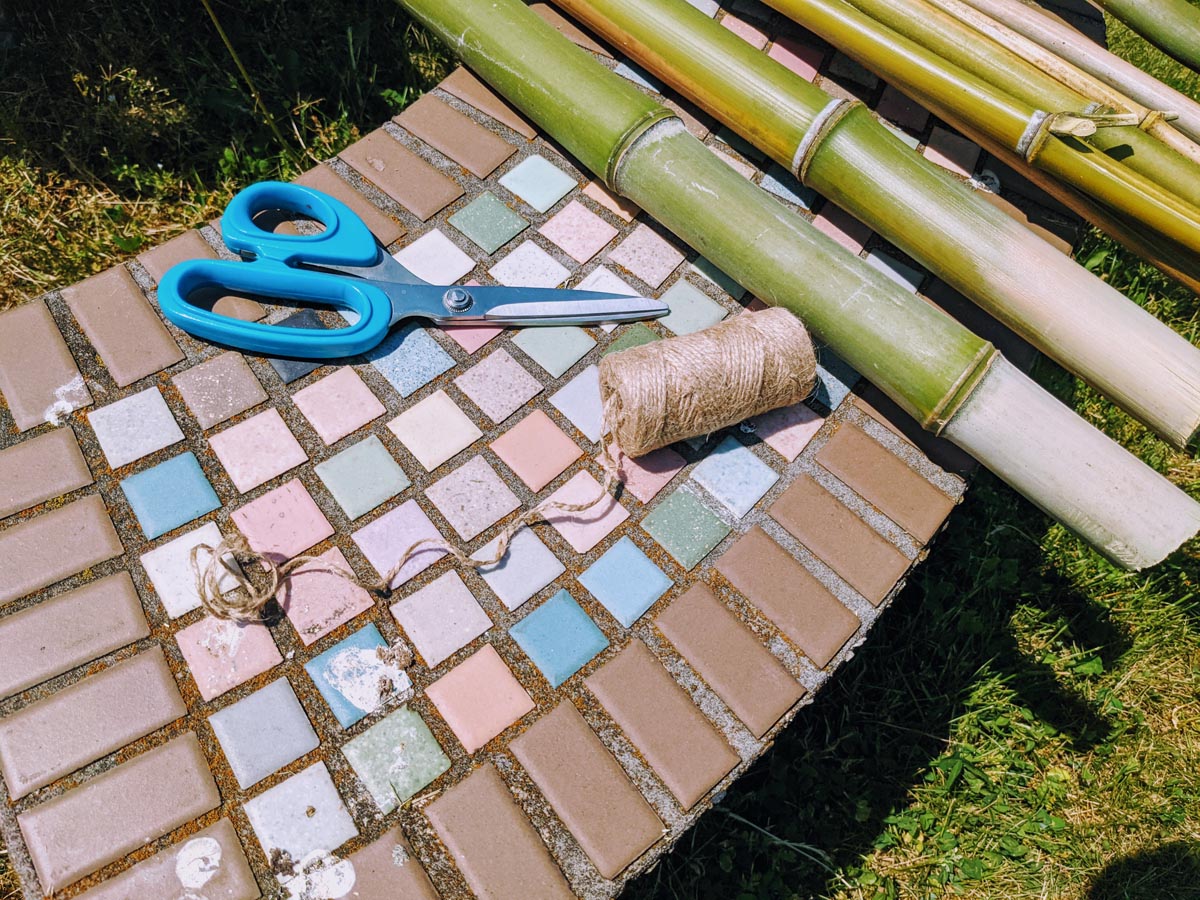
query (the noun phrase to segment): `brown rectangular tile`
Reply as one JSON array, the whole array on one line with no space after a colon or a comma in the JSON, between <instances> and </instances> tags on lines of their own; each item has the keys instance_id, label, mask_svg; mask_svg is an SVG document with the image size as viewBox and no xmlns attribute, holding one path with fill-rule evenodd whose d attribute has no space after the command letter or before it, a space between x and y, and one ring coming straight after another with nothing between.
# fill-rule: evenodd
<instances>
[{"instance_id":1,"label":"brown rectangular tile","mask_svg":"<svg viewBox=\"0 0 1200 900\"><path fill-rule=\"evenodd\" d=\"M911 562L876 531L809 476L801 476L770 507L769 514L872 604L878 605L908 569Z\"/></svg>"},{"instance_id":2,"label":"brown rectangular tile","mask_svg":"<svg viewBox=\"0 0 1200 900\"><path fill-rule=\"evenodd\" d=\"M938 466L949 472L964 476L971 474L978 468L978 463L960 448L946 440L922 429L916 421L877 388L868 382L863 382L856 390L853 401L858 408L921 450Z\"/></svg>"},{"instance_id":3,"label":"brown rectangular tile","mask_svg":"<svg viewBox=\"0 0 1200 900\"><path fill-rule=\"evenodd\" d=\"M79 895L77 900L191 900L255 900L262 896L230 820L222 818L216 823L142 861L119 875Z\"/></svg>"},{"instance_id":4,"label":"brown rectangular tile","mask_svg":"<svg viewBox=\"0 0 1200 900\"><path fill-rule=\"evenodd\" d=\"M769 619L819 668L824 668L858 628L861 621L822 585L819 581L756 525L735 542L716 563L717 570L742 594Z\"/></svg>"},{"instance_id":5,"label":"brown rectangular tile","mask_svg":"<svg viewBox=\"0 0 1200 900\"><path fill-rule=\"evenodd\" d=\"M217 807L221 799L195 735L189 732L114 768L45 803L20 814L17 819L44 892L59 891L88 874Z\"/></svg>"},{"instance_id":6,"label":"brown rectangular tile","mask_svg":"<svg viewBox=\"0 0 1200 900\"><path fill-rule=\"evenodd\" d=\"M560 818L596 866L602 877L613 879L639 857L663 834L663 824L611 754L592 731L571 701L564 701L511 743L512 752L528 772Z\"/></svg>"},{"instance_id":7,"label":"brown rectangular tile","mask_svg":"<svg viewBox=\"0 0 1200 900\"><path fill-rule=\"evenodd\" d=\"M5 650L0 656L0 699L19 692L147 636L149 629L131 578L127 572L119 572L0 619L0 644Z\"/></svg>"},{"instance_id":8,"label":"brown rectangular tile","mask_svg":"<svg viewBox=\"0 0 1200 900\"><path fill-rule=\"evenodd\" d=\"M463 194L462 187L404 146L382 128L372 132L341 152L340 158L391 197L423 221L434 215Z\"/></svg>"},{"instance_id":9,"label":"brown rectangular tile","mask_svg":"<svg viewBox=\"0 0 1200 900\"><path fill-rule=\"evenodd\" d=\"M502 163L516 152L516 148L460 112L434 96L425 94L392 120L480 178L486 178Z\"/></svg>"},{"instance_id":10,"label":"brown rectangular tile","mask_svg":"<svg viewBox=\"0 0 1200 900\"><path fill-rule=\"evenodd\" d=\"M163 243L138 255L137 259L155 281L160 282L167 271L175 265L181 262L194 259L218 259L218 254L196 229L190 229Z\"/></svg>"},{"instance_id":11,"label":"brown rectangular tile","mask_svg":"<svg viewBox=\"0 0 1200 900\"><path fill-rule=\"evenodd\" d=\"M705 583L696 583L656 618L659 629L717 694L757 737L762 737L804 695L805 690L787 670L713 593Z\"/></svg>"},{"instance_id":12,"label":"brown rectangular tile","mask_svg":"<svg viewBox=\"0 0 1200 900\"><path fill-rule=\"evenodd\" d=\"M384 246L388 246L405 234L405 227L383 212L333 171L330 167L322 164L314 167L297 178L296 183L324 192L343 202L355 212Z\"/></svg>"},{"instance_id":13,"label":"brown rectangular tile","mask_svg":"<svg viewBox=\"0 0 1200 900\"><path fill-rule=\"evenodd\" d=\"M817 454L818 462L900 526L923 542L930 540L953 508L955 501L858 427L848 423L840 426Z\"/></svg>"},{"instance_id":14,"label":"brown rectangular tile","mask_svg":"<svg viewBox=\"0 0 1200 900\"><path fill-rule=\"evenodd\" d=\"M0 390L21 432L45 423L56 414L62 414L90 405L92 399L68 347L44 302L37 300L0 314Z\"/></svg>"},{"instance_id":15,"label":"brown rectangular tile","mask_svg":"<svg viewBox=\"0 0 1200 900\"><path fill-rule=\"evenodd\" d=\"M686 810L690 809L739 762L739 757L645 645L637 638L587 679L585 683Z\"/></svg>"},{"instance_id":16,"label":"brown rectangular tile","mask_svg":"<svg viewBox=\"0 0 1200 900\"><path fill-rule=\"evenodd\" d=\"M203 429L208 429L267 400L267 395L242 355L234 351L228 351L175 375L172 381L190 411Z\"/></svg>"},{"instance_id":17,"label":"brown rectangular tile","mask_svg":"<svg viewBox=\"0 0 1200 900\"><path fill-rule=\"evenodd\" d=\"M5 574L0 581L0 605L19 598L124 552L100 495L90 495L0 532L0 572Z\"/></svg>"},{"instance_id":18,"label":"brown rectangular tile","mask_svg":"<svg viewBox=\"0 0 1200 900\"><path fill-rule=\"evenodd\" d=\"M183 359L183 354L124 265L119 265L63 290L64 299L118 386L124 387L148 375L156 373Z\"/></svg>"},{"instance_id":19,"label":"brown rectangular tile","mask_svg":"<svg viewBox=\"0 0 1200 900\"><path fill-rule=\"evenodd\" d=\"M0 451L0 519L32 507L51 498L57 497L92 483L93 478L70 426L63 426Z\"/></svg>"},{"instance_id":20,"label":"brown rectangular tile","mask_svg":"<svg viewBox=\"0 0 1200 900\"><path fill-rule=\"evenodd\" d=\"M487 86L464 67L460 66L440 83L439 87L476 109L530 140L537 136L537 131L532 125Z\"/></svg>"},{"instance_id":21,"label":"brown rectangular tile","mask_svg":"<svg viewBox=\"0 0 1200 900\"><path fill-rule=\"evenodd\" d=\"M349 861L354 867L354 885L347 900L439 900L439 896L412 851L399 826L395 826L378 839L349 857Z\"/></svg>"},{"instance_id":22,"label":"brown rectangular tile","mask_svg":"<svg viewBox=\"0 0 1200 900\"><path fill-rule=\"evenodd\" d=\"M0 767L12 798L17 799L115 751L183 716L187 712L160 647L156 646L136 656L87 677L0 720Z\"/></svg>"},{"instance_id":23,"label":"brown rectangular tile","mask_svg":"<svg viewBox=\"0 0 1200 900\"><path fill-rule=\"evenodd\" d=\"M492 763L487 762L428 806L425 812L471 889L479 896L493 900L572 900L575 896L535 829L513 799Z\"/></svg>"}]
</instances>

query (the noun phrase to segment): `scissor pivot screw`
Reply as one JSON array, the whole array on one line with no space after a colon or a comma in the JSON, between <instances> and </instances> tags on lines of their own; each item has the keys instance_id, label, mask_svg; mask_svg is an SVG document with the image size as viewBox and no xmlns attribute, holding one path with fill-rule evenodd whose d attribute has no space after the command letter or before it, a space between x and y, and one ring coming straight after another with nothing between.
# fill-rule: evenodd
<instances>
[{"instance_id":1,"label":"scissor pivot screw","mask_svg":"<svg viewBox=\"0 0 1200 900\"><path fill-rule=\"evenodd\" d=\"M470 293L466 290L462 288L451 288L444 293L443 300L445 307L452 312L463 312L471 308L473 304L473 299Z\"/></svg>"}]
</instances>

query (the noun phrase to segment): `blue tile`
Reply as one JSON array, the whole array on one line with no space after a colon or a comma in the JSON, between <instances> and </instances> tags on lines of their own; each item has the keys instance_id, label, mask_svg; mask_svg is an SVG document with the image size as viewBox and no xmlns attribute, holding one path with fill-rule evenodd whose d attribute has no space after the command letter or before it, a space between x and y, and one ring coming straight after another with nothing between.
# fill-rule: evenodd
<instances>
[{"instance_id":1,"label":"blue tile","mask_svg":"<svg viewBox=\"0 0 1200 900\"><path fill-rule=\"evenodd\" d=\"M829 410L835 410L850 392L861 378L858 372L827 348L823 347L818 350L818 362L817 367L818 383L813 398L826 406Z\"/></svg>"},{"instance_id":2,"label":"blue tile","mask_svg":"<svg viewBox=\"0 0 1200 900\"><path fill-rule=\"evenodd\" d=\"M625 78L649 90L659 94L664 94L666 89L663 84L644 69L631 61L626 60L618 63L615 68L615 72Z\"/></svg>"},{"instance_id":3,"label":"blue tile","mask_svg":"<svg viewBox=\"0 0 1200 900\"><path fill-rule=\"evenodd\" d=\"M777 473L731 435L727 435L708 456L693 470L692 477L719 502L740 518L746 515L779 478Z\"/></svg>"},{"instance_id":4,"label":"blue tile","mask_svg":"<svg viewBox=\"0 0 1200 900\"><path fill-rule=\"evenodd\" d=\"M245 789L318 747L320 742L286 677L274 682L210 716L209 721L240 786Z\"/></svg>"},{"instance_id":5,"label":"blue tile","mask_svg":"<svg viewBox=\"0 0 1200 900\"><path fill-rule=\"evenodd\" d=\"M805 186L792 174L777 163L773 163L764 176L761 182L761 187L780 198L800 206L806 210L811 210L818 196L815 191Z\"/></svg>"},{"instance_id":6,"label":"blue tile","mask_svg":"<svg viewBox=\"0 0 1200 900\"><path fill-rule=\"evenodd\" d=\"M121 487L147 539L153 539L220 507L220 501L203 472L194 454L190 451L120 481Z\"/></svg>"},{"instance_id":7,"label":"blue tile","mask_svg":"<svg viewBox=\"0 0 1200 900\"><path fill-rule=\"evenodd\" d=\"M906 290L916 293L925 279L925 272L908 265L888 254L880 251L871 251L866 258L866 263Z\"/></svg>"},{"instance_id":8,"label":"blue tile","mask_svg":"<svg viewBox=\"0 0 1200 900\"><path fill-rule=\"evenodd\" d=\"M367 358L393 386L402 397L408 397L436 377L452 368L455 363L453 358L423 329L413 322L391 332L381 344L367 353Z\"/></svg>"},{"instance_id":9,"label":"blue tile","mask_svg":"<svg viewBox=\"0 0 1200 900\"><path fill-rule=\"evenodd\" d=\"M319 367L323 363L306 360L301 360L269 357L268 360L285 383L290 383L309 374ZM327 328L314 310L306 308L280 321L276 325L298 328L319 330Z\"/></svg>"},{"instance_id":10,"label":"blue tile","mask_svg":"<svg viewBox=\"0 0 1200 900\"><path fill-rule=\"evenodd\" d=\"M349 728L377 708L381 704L380 685L389 680L397 691L408 686L408 679L394 663L386 663L378 652L388 646L374 624L369 624L306 663L305 669L343 728Z\"/></svg>"},{"instance_id":11,"label":"blue tile","mask_svg":"<svg viewBox=\"0 0 1200 900\"><path fill-rule=\"evenodd\" d=\"M672 582L643 552L629 537L622 537L591 566L578 577L580 582L625 627L631 627L659 597L668 590Z\"/></svg>"},{"instance_id":12,"label":"blue tile","mask_svg":"<svg viewBox=\"0 0 1200 900\"><path fill-rule=\"evenodd\" d=\"M568 193L578 186L574 178L560 169L547 159L537 154L528 157L499 179L501 185L539 212L546 212Z\"/></svg>"},{"instance_id":13,"label":"blue tile","mask_svg":"<svg viewBox=\"0 0 1200 900\"><path fill-rule=\"evenodd\" d=\"M691 264L691 269L702 277L718 286L728 293L735 300L741 300L747 292L745 288L724 272L718 268L707 258L700 256Z\"/></svg>"},{"instance_id":14,"label":"blue tile","mask_svg":"<svg viewBox=\"0 0 1200 900\"><path fill-rule=\"evenodd\" d=\"M550 682L551 686L556 688L608 646L608 641L596 625L566 590L561 590L540 607L511 627L510 634Z\"/></svg>"}]
</instances>

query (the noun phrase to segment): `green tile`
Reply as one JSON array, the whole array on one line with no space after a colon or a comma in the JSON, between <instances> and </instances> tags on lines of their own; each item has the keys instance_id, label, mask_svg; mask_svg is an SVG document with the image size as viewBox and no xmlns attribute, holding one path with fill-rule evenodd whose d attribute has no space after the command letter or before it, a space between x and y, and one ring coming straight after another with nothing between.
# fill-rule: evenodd
<instances>
[{"instance_id":1,"label":"green tile","mask_svg":"<svg viewBox=\"0 0 1200 900\"><path fill-rule=\"evenodd\" d=\"M711 282L717 285L729 294L734 300L740 300L746 295L746 289L731 277L705 257L700 256L690 266L691 270Z\"/></svg>"},{"instance_id":2,"label":"green tile","mask_svg":"<svg viewBox=\"0 0 1200 900\"><path fill-rule=\"evenodd\" d=\"M678 335L689 334L715 325L726 317L727 310L685 280L680 280L661 296L661 300L669 305L671 312L659 322Z\"/></svg>"},{"instance_id":3,"label":"green tile","mask_svg":"<svg viewBox=\"0 0 1200 900\"><path fill-rule=\"evenodd\" d=\"M730 533L731 529L691 494L678 488L644 518L641 526L656 541L682 566L688 570L693 568Z\"/></svg>"},{"instance_id":4,"label":"green tile","mask_svg":"<svg viewBox=\"0 0 1200 900\"><path fill-rule=\"evenodd\" d=\"M377 436L373 435L314 467L317 474L350 519L357 519L410 486L410 480Z\"/></svg>"},{"instance_id":5,"label":"green tile","mask_svg":"<svg viewBox=\"0 0 1200 900\"><path fill-rule=\"evenodd\" d=\"M390 813L425 787L450 767L449 760L420 715L404 706L344 745L343 751L350 764L384 814Z\"/></svg>"},{"instance_id":6,"label":"green tile","mask_svg":"<svg viewBox=\"0 0 1200 900\"><path fill-rule=\"evenodd\" d=\"M489 254L493 253L528 227L529 221L511 209L490 192L485 192L460 211L449 217L449 223Z\"/></svg>"},{"instance_id":7,"label":"green tile","mask_svg":"<svg viewBox=\"0 0 1200 900\"><path fill-rule=\"evenodd\" d=\"M592 348L596 342L585 330L574 326L536 327L523 329L512 339L515 344L553 377L557 378L563 374Z\"/></svg>"},{"instance_id":8,"label":"green tile","mask_svg":"<svg viewBox=\"0 0 1200 900\"><path fill-rule=\"evenodd\" d=\"M603 355L618 352L655 341L660 340L660 336L643 323L636 323L625 330L605 350Z\"/></svg>"}]
</instances>

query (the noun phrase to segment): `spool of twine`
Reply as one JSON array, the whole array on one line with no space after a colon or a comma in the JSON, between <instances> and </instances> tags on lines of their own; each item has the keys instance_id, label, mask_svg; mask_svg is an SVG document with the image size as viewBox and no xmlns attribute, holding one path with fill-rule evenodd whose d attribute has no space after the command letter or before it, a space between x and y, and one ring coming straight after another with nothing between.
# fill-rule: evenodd
<instances>
[{"instance_id":1,"label":"spool of twine","mask_svg":"<svg viewBox=\"0 0 1200 900\"><path fill-rule=\"evenodd\" d=\"M263 607L278 595L288 577L304 566L308 572L332 572L364 589L386 597L401 569L415 554L428 547L444 550L462 567L475 569L496 564L505 556L512 538L523 528L544 520L547 514L585 512L608 498L619 479L619 457L636 457L683 439L708 434L769 410L802 402L812 391L816 382L816 360L812 342L804 326L787 310L771 309L737 316L703 331L642 345L604 357L600 365L600 385L603 408L603 434L612 434L618 455L615 461L606 448L598 459L605 477L595 498L571 504L547 500L526 511L499 531L494 552L482 560L439 538L419 540L404 550L396 564L377 581L363 580L344 568L312 556L304 554L281 564L255 551L240 533L222 540L216 548L203 544L193 547L190 558L198 593L205 608L217 619L259 621ZM245 576L238 563L244 566L259 564L267 574L260 585ZM227 576L235 579L240 589L223 595L219 583Z\"/></svg>"}]
</instances>

